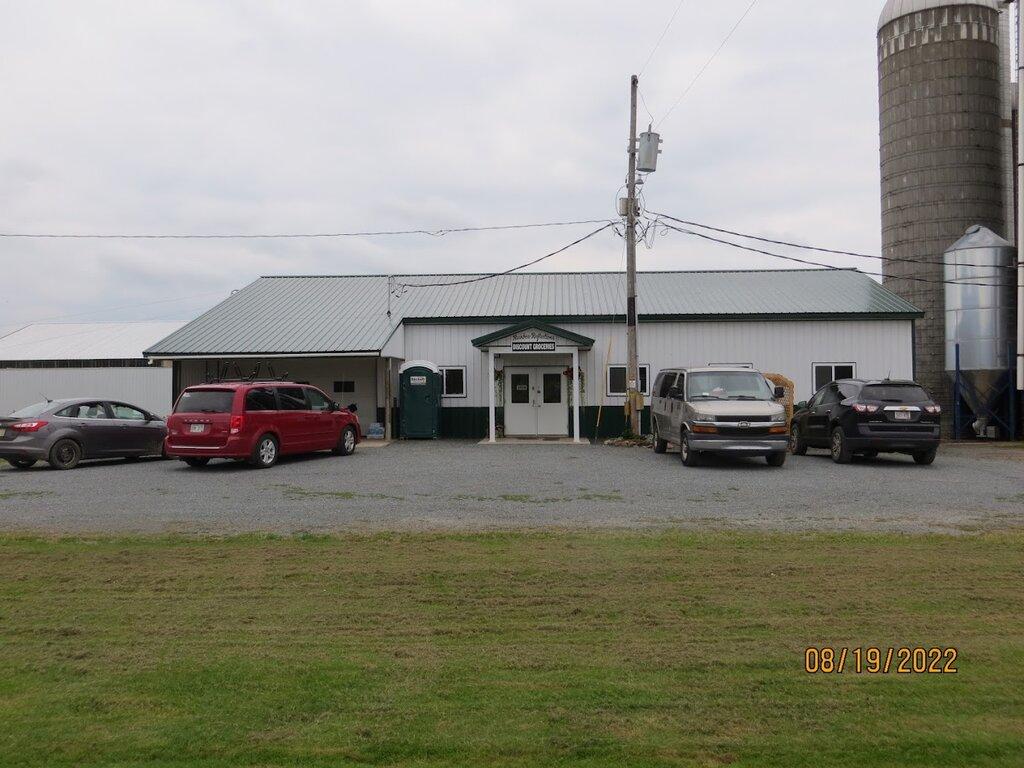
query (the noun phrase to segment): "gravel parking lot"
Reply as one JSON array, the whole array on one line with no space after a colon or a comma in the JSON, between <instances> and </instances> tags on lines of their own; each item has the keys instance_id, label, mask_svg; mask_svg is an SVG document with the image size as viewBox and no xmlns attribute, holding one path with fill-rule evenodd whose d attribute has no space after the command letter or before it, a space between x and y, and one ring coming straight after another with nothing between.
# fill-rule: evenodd
<instances>
[{"instance_id":1,"label":"gravel parking lot","mask_svg":"<svg viewBox=\"0 0 1024 768\"><path fill-rule=\"evenodd\" d=\"M349 458L324 455L284 460L270 471L220 461L198 471L175 461L99 462L65 473L43 466L20 472L0 463L0 530L9 532L82 533L230 533L262 531L283 533L361 530L485 529L559 527L657 528L668 527L779 530L863 530L956 533L1024 526L1024 449L948 446L932 467L918 467L907 457L886 457L845 466L834 465L823 451L791 458L782 470L768 468L762 460L717 461L703 468L685 469L675 454L656 456L649 450L587 445L478 446L471 442L397 443L382 448L361 448Z\"/></svg>"}]
</instances>

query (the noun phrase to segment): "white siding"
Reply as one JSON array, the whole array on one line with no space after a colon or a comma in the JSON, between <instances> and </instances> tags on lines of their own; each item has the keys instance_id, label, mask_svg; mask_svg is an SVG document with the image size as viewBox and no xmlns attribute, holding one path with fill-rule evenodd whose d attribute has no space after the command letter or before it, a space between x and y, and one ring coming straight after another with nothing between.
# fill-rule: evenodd
<instances>
[{"instance_id":1,"label":"white siding","mask_svg":"<svg viewBox=\"0 0 1024 768\"><path fill-rule=\"evenodd\" d=\"M79 397L93 397L127 402L162 416L170 412L172 405L172 372L170 368L153 366L144 368L59 368L37 369L0 369L0 413L4 414L43 400Z\"/></svg>"},{"instance_id":2,"label":"white siding","mask_svg":"<svg viewBox=\"0 0 1024 768\"><path fill-rule=\"evenodd\" d=\"M751 363L764 373L781 373L795 381L799 400L813 393L813 363L856 362L859 378L912 378L912 328L910 320L846 321L815 321L658 323L641 324L639 331L640 363L651 365L651 380L662 368L705 365L709 363ZM472 346L472 339L506 327L499 324L465 324L461 325L407 325L405 333L405 358L429 360L440 366L466 365L468 397L445 400L446 407L486 407L486 354ZM602 323L565 323L558 327L596 339L593 349L580 355L585 374L584 405L621 404L624 398L603 398L605 364L625 364L625 325Z\"/></svg>"}]
</instances>

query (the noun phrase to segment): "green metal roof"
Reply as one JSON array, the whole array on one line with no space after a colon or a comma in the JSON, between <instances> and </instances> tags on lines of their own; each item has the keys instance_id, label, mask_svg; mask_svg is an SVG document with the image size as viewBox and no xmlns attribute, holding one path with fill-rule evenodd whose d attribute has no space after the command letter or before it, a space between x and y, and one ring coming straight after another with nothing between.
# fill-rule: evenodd
<instances>
[{"instance_id":1,"label":"green metal roof","mask_svg":"<svg viewBox=\"0 0 1024 768\"><path fill-rule=\"evenodd\" d=\"M401 323L516 322L528 317L549 322L623 320L625 312L625 275L617 272L572 272L568 273L521 273L466 283L472 275L332 276L264 277L247 286L146 351L151 356L377 353ZM640 322L719 320L792 319L894 319L922 317L920 311L867 276L851 270L784 270L768 271L643 272L637 276ZM420 288L417 283L462 283Z\"/></svg>"}]
</instances>

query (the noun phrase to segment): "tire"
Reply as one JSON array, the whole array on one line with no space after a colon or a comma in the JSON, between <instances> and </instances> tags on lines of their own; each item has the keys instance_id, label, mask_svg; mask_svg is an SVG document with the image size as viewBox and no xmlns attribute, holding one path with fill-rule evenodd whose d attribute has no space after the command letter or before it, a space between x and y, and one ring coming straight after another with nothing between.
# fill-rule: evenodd
<instances>
[{"instance_id":1,"label":"tire","mask_svg":"<svg viewBox=\"0 0 1024 768\"><path fill-rule=\"evenodd\" d=\"M790 449L793 455L802 456L807 455L808 447L802 436L799 426L795 424L791 427Z\"/></svg>"},{"instance_id":2,"label":"tire","mask_svg":"<svg viewBox=\"0 0 1024 768\"><path fill-rule=\"evenodd\" d=\"M766 460L769 466L779 468L783 467L786 461L788 453L784 452L776 452L766 456Z\"/></svg>"},{"instance_id":3,"label":"tire","mask_svg":"<svg viewBox=\"0 0 1024 768\"><path fill-rule=\"evenodd\" d=\"M82 458L82 448L78 443L70 439L66 438L59 440L53 445L49 454L48 461L53 468L61 470L68 470L73 469L78 466Z\"/></svg>"},{"instance_id":4,"label":"tire","mask_svg":"<svg viewBox=\"0 0 1024 768\"><path fill-rule=\"evenodd\" d=\"M337 445L332 451L335 455L342 456L346 456L350 455L354 452L356 445L356 434L355 430L352 426L348 426L342 432Z\"/></svg>"},{"instance_id":5,"label":"tire","mask_svg":"<svg viewBox=\"0 0 1024 768\"><path fill-rule=\"evenodd\" d=\"M182 460L190 467L197 468L205 467L209 463L210 459L207 457L186 457Z\"/></svg>"},{"instance_id":6,"label":"tire","mask_svg":"<svg viewBox=\"0 0 1024 768\"><path fill-rule=\"evenodd\" d=\"M838 464L846 464L851 461L852 455L848 447L842 428L839 426L834 426L831 433L830 445L831 455L834 462Z\"/></svg>"},{"instance_id":7,"label":"tire","mask_svg":"<svg viewBox=\"0 0 1024 768\"><path fill-rule=\"evenodd\" d=\"M254 466L261 469L266 469L274 466L277 462L279 451L279 446L276 438L269 434L265 434L258 439L251 455L249 463Z\"/></svg>"},{"instance_id":8,"label":"tire","mask_svg":"<svg viewBox=\"0 0 1024 768\"><path fill-rule=\"evenodd\" d=\"M15 469L24 470L31 468L38 462L34 459L6 459Z\"/></svg>"},{"instance_id":9,"label":"tire","mask_svg":"<svg viewBox=\"0 0 1024 768\"><path fill-rule=\"evenodd\" d=\"M666 453L668 444L667 441L660 439L657 422L655 418L653 428L653 449L656 454L662 454Z\"/></svg>"},{"instance_id":10,"label":"tire","mask_svg":"<svg viewBox=\"0 0 1024 768\"><path fill-rule=\"evenodd\" d=\"M932 465L937 455L937 449L932 449L930 450L913 454L914 461L919 465Z\"/></svg>"},{"instance_id":11,"label":"tire","mask_svg":"<svg viewBox=\"0 0 1024 768\"><path fill-rule=\"evenodd\" d=\"M689 467L695 467L699 465L700 461L700 455L698 451L691 450L689 446L688 434L684 432L680 438L680 457L684 466Z\"/></svg>"}]
</instances>

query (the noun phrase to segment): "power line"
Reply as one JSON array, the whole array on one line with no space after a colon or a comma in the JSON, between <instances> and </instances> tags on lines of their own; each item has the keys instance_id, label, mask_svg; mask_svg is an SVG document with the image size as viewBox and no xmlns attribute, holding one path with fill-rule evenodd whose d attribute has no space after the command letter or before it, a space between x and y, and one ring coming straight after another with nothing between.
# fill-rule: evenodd
<instances>
[{"instance_id":1,"label":"power line","mask_svg":"<svg viewBox=\"0 0 1024 768\"><path fill-rule=\"evenodd\" d=\"M743 245L695 231L679 228L662 222L662 227L684 234L693 236L742 250L805 265L819 267L831 271L854 272L868 276L877 277L887 277L882 273L866 271L854 268L844 268L829 264L797 258ZM1006 283L980 283L961 281L934 280L911 276L889 277L895 279L934 284L985 287L1006 287L1010 285ZM997 279L999 275L978 276L974 279Z\"/></svg>"},{"instance_id":2,"label":"power line","mask_svg":"<svg viewBox=\"0 0 1024 768\"><path fill-rule=\"evenodd\" d=\"M613 227L616 223L610 222L567 245L524 264L500 272L476 276L465 280L422 284L395 283L396 287L404 289L445 287L465 285L508 275L517 271L527 268L566 251L592 238L601 232Z\"/></svg>"},{"instance_id":3,"label":"power line","mask_svg":"<svg viewBox=\"0 0 1024 768\"><path fill-rule=\"evenodd\" d=\"M663 124L686 97L727 44L731 38L752 10L758 0L751 0L750 4L722 41L718 47L698 72L690 83L673 105L657 124L659 126Z\"/></svg>"},{"instance_id":4,"label":"power line","mask_svg":"<svg viewBox=\"0 0 1024 768\"><path fill-rule=\"evenodd\" d=\"M666 214L650 211L651 215L663 219L667 219L680 224L766 243L776 245L831 254L878 260L888 262L900 262L941 266L946 266L944 261L923 260L900 257L893 257L827 248L773 239L690 221L683 220ZM958 263L952 266L983 268L999 268L1017 270L1015 265L1005 265Z\"/></svg>"},{"instance_id":5,"label":"power line","mask_svg":"<svg viewBox=\"0 0 1024 768\"><path fill-rule=\"evenodd\" d=\"M651 51L640 70L638 75L642 75L653 59L660 46L674 22L678 14L686 0L680 0L664 29Z\"/></svg>"},{"instance_id":6,"label":"power line","mask_svg":"<svg viewBox=\"0 0 1024 768\"><path fill-rule=\"evenodd\" d=\"M454 228L343 232L323 233L224 234L68 234L46 233L0 233L0 238L45 239L90 239L135 240L242 239L285 239L367 237L409 235L423 235L441 237L449 234L530 229L574 226L587 224L610 223L608 219L586 220Z\"/></svg>"}]
</instances>

